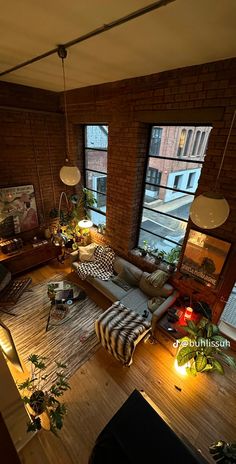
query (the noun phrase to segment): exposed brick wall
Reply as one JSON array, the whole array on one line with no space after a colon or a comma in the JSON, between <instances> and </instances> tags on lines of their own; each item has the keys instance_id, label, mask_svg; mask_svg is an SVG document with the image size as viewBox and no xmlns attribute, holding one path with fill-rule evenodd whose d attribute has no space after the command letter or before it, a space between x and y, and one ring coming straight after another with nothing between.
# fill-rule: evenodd
<instances>
[{"instance_id":1,"label":"exposed brick wall","mask_svg":"<svg viewBox=\"0 0 236 464\"><path fill-rule=\"evenodd\" d=\"M51 208L58 205L59 198L61 191L65 189L59 178L59 171L64 161L65 146L64 127L64 120L61 114L46 114L28 111L4 110L0 110L0 135L1 157L0 182L0 186L9 186L29 184L33 184L35 189L39 220L41 225L45 224L49 218L49 212Z\"/></svg>"},{"instance_id":2,"label":"exposed brick wall","mask_svg":"<svg viewBox=\"0 0 236 464\"><path fill-rule=\"evenodd\" d=\"M68 103L71 122L75 124L96 123L105 123L109 125L109 143L107 193L107 238L116 251L124 256L128 256L129 249L136 244L138 227L140 218L139 214L142 197L142 188L143 178L146 166L147 142L150 125L144 122L147 121L160 124L167 121L158 120L158 112L165 113L165 119L170 114L169 123L176 122L176 117L171 121L171 114L180 115L180 123L193 123L192 119L188 119L192 109L198 115L196 123L202 125L207 122L213 126L209 141L208 150L199 185L199 193L212 188L218 171L231 120L236 103L236 58L222 61L184 68L153 75L142 77L70 91L68 95ZM235 180L236 165L235 161L236 131L235 126L229 144L227 156L223 167L219 187L229 202L231 209L230 217L224 225L217 229L212 231L212 235L233 242L232 253L236 242L236 193ZM207 121L201 117L201 112L210 108L212 117ZM214 300L222 293L222 284L220 284ZM193 283L186 283L187 287Z\"/></svg>"},{"instance_id":3,"label":"exposed brick wall","mask_svg":"<svg viewBox=\"0 0 236 464\"><path fill-rule=\"evenodd\" d=\"M109 139L107 199L107 237L114 249L122 255L128 257L129 251L136 243L139 223L143 180L146 164L148 137L151 122L161 124L175 122L179 119L181 124L195 122L200 125L207 122L213 125L206 158L199 185L199 193L213 185L220 163L232 116L236 103L236 58L212 63L180 69L142 77L75 90L68 92L68 102L70 121L70 136L74 161L78 160L79 166L83 170L82 149L82 124L91 123L105 123L109 125ZM37 200L41 222L54 202L54 190L57 202L60 192L66 188L59 180L59 170L64 160L65 137L63 117L59 115L36 112L31 110L54 112L58 110L58 96L54 93L12 84L0 83L0 105L21 108L29 108L28 112L17 110L0 110L0 130L1 160L0 185L30 183L35 185ZM231 253L230 260L235 247L236 225L235 147L236 139L236 128L234 128L230 141L227 155L219 185L230 204L231 210L230 217L224 225L211 233L216 236L234 243ZM210 109L212 115L209 121L202 119L203 110ZM219 286L216 297L223 294L223 286ZM194 121L190 118L193 110L198 116ZM161 120L158 112L165 114L165 118ZM76 190L80 191L81 185Z\"/></svg>"}]
</instances>

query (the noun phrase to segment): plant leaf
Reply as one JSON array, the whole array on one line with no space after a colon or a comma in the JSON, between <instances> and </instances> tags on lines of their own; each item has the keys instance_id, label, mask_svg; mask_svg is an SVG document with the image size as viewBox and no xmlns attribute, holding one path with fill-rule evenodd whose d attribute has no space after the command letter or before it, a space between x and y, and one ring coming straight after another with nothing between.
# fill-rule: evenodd
<instances>
[{"instance_id":1,"label":"plant leaf","mask_svg":"<svg viewBox=\"0 0 236 464\"><path fill-rule=\"evenodd\" d=\"M195 363L196 371L199 372L203 371L204 367L205 368L207 364L207 359L205 355L201 353L197 356L197 357L195 361Z\"/></svg>"},{"instance_id":2,"label":"plant leaf","mask_svg":"<svg viewBox=\"0 0 236 464\"><path fill-rule=\"evenodd\" d=\"M183 366L185 364L195 356L196 352L196 347L187 346L182 348L181 348L177 356L177 361L179 366Z\"/></svg>"},{"instance_id":3,"label":"plant leaf","mask_svg":"<svg viewBox=\"0 0 236 464\"><path fill-rule=\"evenodd\" d=\"M220 352L217 353L221 356L223 361L229 366L235 369L236 369L236 362L235 358L224 353Z\"/></svg>"},{"instance_id":4,"label":"plant leaf","mask_svg":"<svg viewBox=\"0 0 236 464\"><path fill-rule=\"evenodd\" d=\"M213 368L212 364L207 363L203 370L201 371L203 372L212 370Z\"/></svg>"},{"instance_id":5,"label":"plant leaf","mask_svg":"<svg viewBox=\"0 0 236 464\"><path fill-rule=\"evenodd\" d=\"M212 337L213 333L213 328L211 323L208 323L206 327L207 329L207 337L210 338Z\"/></svg>"},{"instance_id":6,"label":"plant leaf","mask_svg":"<svg viewBox=\"0 0 236 464\"><path fill-rule=\"evenodd\" d=\"M224 374L224 369L221 363L216 359L214 359L213 362L213 369L215 370L222 375Z\"/></svg>"},{"instance_id":7,"label":"plant leaf","mask_svg":"<svg viewBox=\"0 0 236 464\"><path fill-rule=\"evenodd\" d=\"M213 340L217 342L219 342L220 346L220 348L223 348L224 349L229 347L229 341L224 337L220 335L214 335L210 338Z\"/></svg>"},{"instance_id":8,"label":"plant leaf","mask_svg":"<svg viewBox=\"0 0 236 464\"><path fill-rule=\"evenodd\" d=\"M193 367L186 367L186 372L191 375L194 376L198 375L197 374L197 372L195 368Z\"/></svg>"}]
</instances>

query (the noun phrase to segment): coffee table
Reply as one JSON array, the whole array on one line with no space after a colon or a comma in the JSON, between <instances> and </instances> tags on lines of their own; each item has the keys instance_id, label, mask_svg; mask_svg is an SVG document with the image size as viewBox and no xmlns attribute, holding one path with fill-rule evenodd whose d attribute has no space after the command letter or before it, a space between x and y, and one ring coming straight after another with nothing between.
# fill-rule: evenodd
<instances>
[{"instance_id":1,"label":"coffee table","mask_svg":"<svg viewBox=\"0 0 236 464\"><path fill-rule=\"evenodd\" d=\"M50 282L48 285L48 296L50 300L50 307L46 327L46 333L49 328L49 324L52 324L53 326L60 325L68 320L71 312L75 312L77 308L77 302L85 299L87 295L83 289L73 282L66 280L55 282Z\"/></svg>"}]
</instances>

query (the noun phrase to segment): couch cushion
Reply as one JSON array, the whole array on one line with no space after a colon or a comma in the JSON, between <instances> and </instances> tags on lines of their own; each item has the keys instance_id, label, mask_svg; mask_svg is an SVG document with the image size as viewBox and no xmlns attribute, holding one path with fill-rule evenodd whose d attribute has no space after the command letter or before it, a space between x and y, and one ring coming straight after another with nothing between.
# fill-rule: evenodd
<instances>
[{"instance_id":1,"label":"couch cushion","mask_svg":"<svg viewBox=\"0 0 236 464\"><path fill-rule=\"evenodd\" d=\"M162 288L156 288L148 282L147 278L150 274L146 272L144 272L141 278L139 283L139 287L146 295L151 296L159 296L167 298L167 297L173 293L174 289L172 285L168 284L169 283L164 284Z\"/></svg>"},{"instance_id":2,"label":"couch cushion","mask_svg":"<svg viewBox=\"0 0 236 464\"><path fill-rule=\"evenodd\" d=\"M154 287L158 288L162 288L163 286L167 281L169 277L169 274L162 270L158 269L146 277L146 280Z\"/></svg>"},{"instance_id":3,"label":"couch cushion","mask_svg":"<svg viewBox=\"0 0 236 464\"><path fill-rule=\"evenodd\" d=\"M111 279L113 283L114 283L126 291L130 290L132 287L126 280L122 279L121 274L118 274L120 275L114 277Z\"/></svg>"},{"instance_id":4,"label":"couch cushion","mask_svg":"<svg viewBox=\"0 0 236 464\"><path fill-rule=\"evenodd\" d=\"M81 262L93 261L94 259L94 252L97 247L97 244L93 243L90 243L92 244L86 246L82 246L78 247L79 253L79 258Z\"/></svg>"},{"instance_id":5,"label":"couch cushion","mask_svg":"<svg viewBox=\"0 0 236 464\"><path fill-rule=\"evenodd\" d=\"M136 285L137 287L139 280L140 280L143 273L143 271L136 266L122 258L118 257L116 257L113 264L114 271L118 274L121 274L123 271L126 272L126 278L121 276L121 278L123 278L132 285Z\"/></svg>"},{"instance_id":6,"label":"couch cushion","mask_svg":"<svg viewBox=\"0 0 236 464\"><path fill-rule=\"evenodd\" d=\"M119 300L120 300L126 295L129 293L114 283L113 283L111 279L106 281L104 281L98 278L90 277L92 276L86 276L86 281L90 283L92 285L109 299L113 302Z\"/></svg>"},{"instance_id":7,"label":"couch cushion","mask_svg":"<svg viewBox=\"0 0 236 464\"><path fill-rule=\"evenodd\" d=\"M148 315L147 320L151 320L151 314L148 310L148 299L146 295L138 288L134 288L127 294L121 299L121 303L125 305L127 307L136 311L137 314L143 315L144 311L148 311Z\"/></svg>"},{"instance_id":8,"label":"couch cushion","mask_svg":"<svg viewBox=\"0 0 236 464\"><path fill-rule=\"evenodd\" d=\"M119 277L128 283L130 286L137 287L139 283L140 279L142 275L142 270L140 273L140 270L134 266L132 265L125 265L123 269L119 274Z\"/></svg>"}]
</instances>

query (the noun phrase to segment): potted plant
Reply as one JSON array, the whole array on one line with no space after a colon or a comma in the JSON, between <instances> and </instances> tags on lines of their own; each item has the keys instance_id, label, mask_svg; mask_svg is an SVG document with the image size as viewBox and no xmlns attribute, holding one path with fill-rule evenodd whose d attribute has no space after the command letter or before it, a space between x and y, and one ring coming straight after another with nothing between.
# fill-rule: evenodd
<instances>
[{"instance_id":1,"label":"potted plant","mask_svg":"<svg viewBox=\"0 0 236 464\"><path fill-rule=\"evenodd\" d=\"M31 354L28 359L31 363L31 376L22 383L17 386L21 392L22 398L30 415L31 420L27 424L27 431L36 431L42 428L49 430L56 434L63 426L63 420L66 413L67 412L65 404L58 400L66 390L71 389L64 374L65 365L61 363L56 363L58 370L55 375L56 377L54 383L47 389L45 385L48 377L48 375L43 375L43 373L46 368L45 362L46 358L35 354Z\"/></svg>"},{"instance_id":2,"label":"potted plant","mask_svg":"<svg viewBox=\"0 0 236 464\"><path fill-rule=\"evenodd\" d=\"M174 271L179 259L181 250L177 245L176 247L172 248L169 252L165 252L163 260L168 264L168 270L172 272Z\"/></svg>"},{"instance_id":3,"label":"potted plant","mask_svg":"<svg viewBox=\"0 0 236 464\"><path fill-rule=\"evenodd\" d=\"M220 440L220 441L214 443L209 447L209 451L215 461L219 462L222 464L235 464L236 462L236 443L227 443L224 441Z\"/></svg>"},{"instance_id":4,"label":"potted plant","mask_svg":"<svg viewBox=\"0 0 236 464\"><path fill-rule=\"evenodd\" d=\"M143 244L141 250L141 254L144 258L148 253L149 247L147 240L143 240Z\"/></svg>"},{"instance_id":5,"label":"potted plant","mask_svg":"<svg viewBox=\"0 0 236 464\"><path fill-rule=\"evenodd\" d=\"M224 369L222 363L222 361L231 367L236 369L236 362L234 358L225 353L225 351L229 346L229 341L221 335L218 326L212 323L207 318L202 318L200 322L196 325L192 320L188 321L186 326L181 327L186 331L188 335L179 340L180 346L177 356L177 362L178 366L186 366L186 372L195 375L201 372L211 372L215 371L222 375L224 374Z\"/></svg>"}]
</instances>

